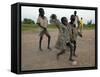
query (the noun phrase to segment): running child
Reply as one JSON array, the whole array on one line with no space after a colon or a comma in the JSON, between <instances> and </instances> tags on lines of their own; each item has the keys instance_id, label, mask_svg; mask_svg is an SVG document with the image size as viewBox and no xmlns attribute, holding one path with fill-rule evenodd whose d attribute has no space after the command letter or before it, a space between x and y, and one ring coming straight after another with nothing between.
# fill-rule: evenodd
<instances>
[{"instance_id":1,"label":"running child","mask_svg":"<svg viewBox=\"0 0 100 77\"><path fill-rule=\"evenodd\" d=\"M55 47L61 51L58 53L57 54L57 59L59 59L59 56L65 53L67 47L71 48L70 49L70 54L69 59L70 61L74 61L72 58L73 46L70 41L70 35L71 31L70 33L71 29L70 31L70 26L68 26L68 21L66 17L62 17L61 20L62 23L60 23L60 22L57 18L55 14L52 14L51 17L51 22L55 24L57 27L59 31L59 33L57 41Z\"/></svg>"}]
</instances>

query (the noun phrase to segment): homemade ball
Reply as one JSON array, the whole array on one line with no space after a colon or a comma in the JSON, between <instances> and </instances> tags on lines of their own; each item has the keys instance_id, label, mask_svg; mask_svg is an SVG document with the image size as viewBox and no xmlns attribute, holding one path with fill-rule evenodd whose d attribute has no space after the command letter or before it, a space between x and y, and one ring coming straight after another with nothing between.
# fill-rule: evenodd
<instances>
[{"instance_id":1,"label":"homemade ball","mask_svg":"<svg viewBox=\"0 0 100 77\"><path fill-rule=\"evenodd\" d=\"M77 61L72 61L72 65L77 65Z\"/></svg>"}]
</instances>

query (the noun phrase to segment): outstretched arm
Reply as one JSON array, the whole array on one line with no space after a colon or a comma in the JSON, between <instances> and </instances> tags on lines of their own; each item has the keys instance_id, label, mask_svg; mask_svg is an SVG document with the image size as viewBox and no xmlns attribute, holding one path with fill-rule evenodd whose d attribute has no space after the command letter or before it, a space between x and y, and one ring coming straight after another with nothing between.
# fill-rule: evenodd
<instances>
[{"instance_id":1,"label":"outstretched arm","mask_svg":"<svg viewBox=\"0 0 100 77\"><path fill-rule=\"evenodd\" d=\"M54 24L54 26L55 24L58 29L59 29L59 25L61 24L59 20L57 18L56 14L52 14L50 17L50 23Z\"/></svg>"}]
</instances>

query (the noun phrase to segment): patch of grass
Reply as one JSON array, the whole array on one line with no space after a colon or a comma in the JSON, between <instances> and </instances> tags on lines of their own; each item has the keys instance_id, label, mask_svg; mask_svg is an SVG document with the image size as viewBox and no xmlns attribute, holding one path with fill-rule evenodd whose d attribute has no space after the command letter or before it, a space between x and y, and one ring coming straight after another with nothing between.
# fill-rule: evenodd
<instances>
[{"instance_id":1,"label":"patch of grass","mask_svg":"<svg viewBox=\"0 0 100 77\"><path fill-rule=\"evenodd\" d=\"M38 32L40 27L36 24L22 24L22 31L29 31ZM53 31L58 28L54 25L49 24L47 29L50 31Z\"/></svg>"},{"instance_id":2,"label":"patch of grass","mask_svg":"<svg viewBox=\"0 0 100 77\"><path fill-rule=\"evenodd\" d=\"M36 24L22 24L22 31L26 31L39 32L39 28L41 28ZM57 30L57 27L55 25L49 24L47 29L49 30L47 31L53 31ZM95 29L95 25L93 24L91 25L84 25L84 29L88 30L92 30Z\"/></svg>"},{"instance_id":3,"label":"patch of grass","mask_svg":"<svg viewBox=\"0 0 100 77\"><path fill-rule=\"evenodd\" d=\"M91 30L95 29L95 24L90 24L92 25L84 25L84 29L89 30Z\"/></svg>"},{"instance_id":4,"label":"patch of grass","mask_svg":"<svg viewBox=\"0 0 100 77\"><path fill-rule=\"evenodd\" d=\"M32 31L36 32L38 29L38 25L36 24L22 24L22 31Z\"/></svg>"}]
</instances>

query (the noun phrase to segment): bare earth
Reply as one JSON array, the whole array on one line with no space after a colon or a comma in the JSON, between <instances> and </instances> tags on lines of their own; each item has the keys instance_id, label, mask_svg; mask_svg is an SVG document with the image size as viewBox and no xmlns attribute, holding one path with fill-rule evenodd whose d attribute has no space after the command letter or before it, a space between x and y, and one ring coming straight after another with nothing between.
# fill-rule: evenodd
<instances>
[{"instance_id":1,"label":"bare earth","mask_svg":"<svg viewBox=\"0 0 100 77\"><path fill-rule=\"evenodd\" d=\"M65 68L80 67L91 67L95 65L95 34L94 30L84 30L83 33L83 38L78 37L77 42L77 48L76 53L78 57L72 57L78 62L76 66L75 64L74 67L68 59L69 55L69 51L66 51L66 53L62 55L61 55L59 60L56 59L56 54L60 51L54 48L58 35L58 31L54 31L50 32L51 38L51 45L52 51L48 50L47 47L47 37L44 36L44 38L42 44L43 51L39 51L38 47L39 45L39 33L33 32L22 32L22 59L21 57L22 63L22 70L33 70L48 69L52 69Z\"/></svg>"}]
</instances>

